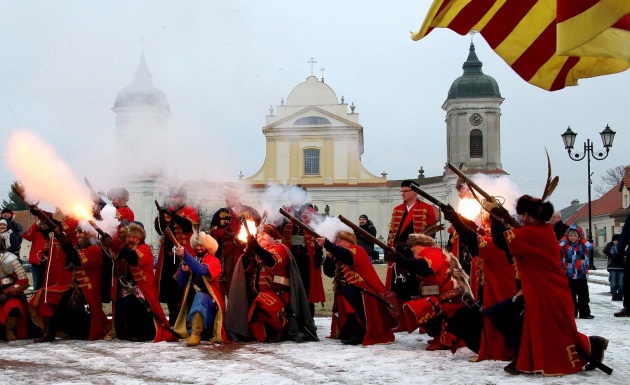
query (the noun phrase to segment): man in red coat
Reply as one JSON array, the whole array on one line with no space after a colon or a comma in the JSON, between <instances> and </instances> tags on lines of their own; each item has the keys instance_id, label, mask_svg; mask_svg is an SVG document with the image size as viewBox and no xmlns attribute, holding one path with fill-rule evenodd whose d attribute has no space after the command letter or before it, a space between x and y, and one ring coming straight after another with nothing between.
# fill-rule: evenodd
<instances>
[{"instance_id":1,"label":"man in red coat","mask_svg":"<svg viewBox=\"0 0 630 385\"><path fill-rule=\"evenodd\" d=\"M395 254L389 253L385 256L388 260L396 263L408 272L422 277L422 282L420 286L420 298L414 299L404 302L402 310L407 332L411 333L419 327L423 328L434 340L429 343L428 350L456 349L459 345L459 338L446 330L447 320L453 318L456 312L464 306L462 302L462 295L466 288L454 278L448 254L439 247L434 239L424 234L411 234L408 240L408 244L415 258L408 258L399 253ZM439 325L437 328L428 326L430 322Z\"/></svg>"},{"instance_id":2,"label":"man in red coat","mask_svg":"<svg viewBox=\"0 0 630 385\"><path fill-rule=\"evenodd\" d=\"M334 279L334 290L335 294L330 338L341 339L342 343L352 345L368 345L390 343L394 341L395 337L392 330L396 325L397 319L391 316L387 309L387 304L379 298L385 293L385 288L377 274L365 250L361 247L356 245L357 238L353 233L346 231L340 231L336 236L335 244L324 238L318 238L317 243L326 249L328 255L324 263L324 273Z\"/></svg>"},{"instance_id":3,"label":"man in red coat","mask_svg":"<svg viewBox=\"0 0 630 385\"><path fill-rule=\"evenodd\" d=\"M44 331L42 337L35 339L35 342L50 342L55 340L55 327L51 322L54 313L64 294L72 283L73 274L66 258L62 245L73 246L76 241L75 230L79 220L67 216L61 223L51 218L52 221L59 230L54 231L44 222L37 222L38 229L45 235L46 243L42 253L46 261L42 287L36 291L28 303L28 308L35 324Z\"/></svg>"},{"instance_id":4,"label":"man in red coat","mask_svg":"<svg viewBox=\"0 0 630 385\"><path fill-rule=\"evenodd\" d=\"M171 194L172 205L166 209L162 208L154 222L155 229L162 237L155 274L157 280L156 285L159 295L160 302L167 304L169 315L169 322L172 327L179 313L181 300L183 292L174 277L179 266L179 261L175 256L172 249L174 245L166 234L166 228L170 228L178 243L186 249L192 256L195 252L190 243L190 239L199 223L198 214L193 207L186 205L187 193L185 189L181 188Z\"/></svg>"},{"instance_id":5,"label":"man in red coat","mask_svg":"<svg viewBox=\"0 0 630 385\"><path fill-rule=\"evenodd\" d=\"M516 209L524 226L508 230L499 222L493 220L492 233L495 244L511 254L519 274L525 308L519 346L515 360L504 368L508 373L539 373L546 376L568 374L582 371L586 363L584 355L591 355L600 362L609 341L602 337L594 336L588 337L578 331L573 314L573 304L566 276L560 263L560 248L551 224L546 223L554 212L553 204L524 194L517 202ZM484 209L503 215L497 202L485 202Z\"/></svg>"},{"instance_id":6,"label":"man in red coat","mask_svg":"<svg viewBox=\"0 0 630 385\"><path fill-rule=\"evenodd\" d=\"M71 291L78 290L85 300L89 311L89 324L83 322L88 321L88 317L73 319L74 312L68 313L66 308L69 304L63 300L55 312L55 325L57 329L63 331L74 338L93 340L103 339L111 328L111 324L104 312L102 306L102 286L111 284L111 279L103 283L103 267L112 268L105 261L110 258L104 252L100 241L109 244L113 240L108 236L98 241L95 233L91 233L78 226L76 230L77 248L68 243L61 244L66 255L67 269L74 270L73 284L67 289ZM66 291L65 299L71 298Z\"/></svg>"},{"instance_id":7,"label":"man in red coat","mask_svg":"<svg viewBox=\"0 0 630 385\"><path fill-rule=\"evenodd\" d=\"M413 181L409 180L404 180L401 184L400 193L403 199L403 203L395 207L392 212L391 222L389 226L388 245L394 248L400 253L409 258L413 258L413 254L407 246L407 241L410 234L420 234L429 225L436 223L436 208L419 200L417 193L412 190L410 186ZM388 268L386 278L385 287L389 290L394 291L399 299L399 305L419 294L418 291L419 283L415 276L402 271L398 271L394 263L388 261ZM406 330L405 319L402 312L400 312L399 325L396 331Z\"/></svg>"},{"instance_id":8,"label":"man in red coat","mask_svg":"<svg viewBox=\"0 0 630 385\"><path fill-rule=\"evenodd\" d=\"M159 301L155 276L153 270L153 256L150 246L144 243L146 235L143 227L135 222L119 229L119 242L112 246L118 253L118 258L127 262L132 281L127 283L125 293L115 301L115 311L114 324L118 338L124 340L140 341L153 340L153 342L168 341L177 341L178 337L169 331L169 325Z\"/></svg>"},{"instance_id":9,"label":"man in red coat","mask_svg":"<svg viewBox=\"0 0 630 385\"><path fill-rule=\"evenodd\" d=\"M216 254L222 264L222 274L221 278L222 290L226 298L229 293L230 287L235 267L245 248L245 244L236 239L242 226L241 218L254 222L256 227L260 225L261 217L255 209L242 203L240 199L240 191L224 185L223 190L226 206L217 210L212 216L210 235L218 241L219 247Z\"/></svg>"},{"instance_id":10,"label":"man in red coat","mask_svg":"<svg viewBox=\"0 0 630 385\"><path fill-rule=\"evenodd\" d=\"M315 303L322 303L326 300L323 286L321 265L322 267L323 253L322 247L316 243L313 235L305 231L284 217L280 217L282 218L275 224L282 236L282 243L290 249L300 272L301 279L308 296L309 308L312 317L314 317ZM305 203L307 199L307 192L305 188L301 186L296 186L294 192L296 204L284 207L285 212L286 211L307 225L313 227L313 225L320 221L319 213L314 209L312 205Z\"/></svg>"},{"instance_id":11,"label":"man in red coat","mask_svg":"<svg viewBox=\"0 0 630 385\"><path fill-rule=\"evenodd\" d=\"M135 217L134 213L131 208L127 205L129 198L129 193L126 189L122 188L113 188L108 191L107 197L111 200L112 204L116 209L117 213L116 212L117 218L121 224L125 226L134 221Z\"/></svg>"},{"instance_id":12,"label":"man in red coat","mask_svg":"<svg viewBox=\"0 0 630 385\"><path fill-rule=\"evenodd\" d=\"M516 293L515 267L509 262L504 251L496 247L489 232L489 219L487 215L482 215L482 221L488 226L483 226L488 229L483 234L479 234L480 229L472 229L450 205L446 205L442 209L445 219L450 221L457 234L458 239L477 260L476 268L480 271L482 279L479 283L482 298L474 298L483 303L484 308L489 308L499 302L513 297ZM511 360L513 356L513 347L508 344L505 338L493 324L490 318L483 316L483 327L478 355L474 360L476 362L489 359L496 360Z\"/></svg>"},{"instance_id":13,"label":"man in red coat","mask_svg":"<svg viewBox=\"0 0 630 385\"><path fill-rule=\"evenodd\" d=\"M260 342L277 342L289 339L298 342L318 340L313 320L309 313L307 298L296 264L288 248L278 241L280 235L272 225L267 224L259 227L255 239L250 236L246 252L237 265L234 275L229 297L226 315L226 328L235 340L247 340L254 339Z\"/></svg>"}]
</instances>

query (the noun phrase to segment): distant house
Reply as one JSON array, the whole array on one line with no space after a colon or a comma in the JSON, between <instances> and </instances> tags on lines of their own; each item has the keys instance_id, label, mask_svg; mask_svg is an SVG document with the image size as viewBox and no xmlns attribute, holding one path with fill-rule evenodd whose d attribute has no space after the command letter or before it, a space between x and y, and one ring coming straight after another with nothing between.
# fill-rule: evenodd
<instances>
[{"instance_id":1,"label":"distant house","mask_svg":"<svg viewBox=\"0 0 630 385\"><path fill-rule=\"evenodd\" d=\"M591 219L592 225L594 246L596 251L601 252L606 243L611 241L612 235L620 232L624 222L630 211L630 167L626 167L622 181L616 185L598 199L591 202ZM583 228L586 235L588 231L588 212L589 206L587 202L565 219L564 222L570 225L575 224Z\"/></svg>"}]
</instances>

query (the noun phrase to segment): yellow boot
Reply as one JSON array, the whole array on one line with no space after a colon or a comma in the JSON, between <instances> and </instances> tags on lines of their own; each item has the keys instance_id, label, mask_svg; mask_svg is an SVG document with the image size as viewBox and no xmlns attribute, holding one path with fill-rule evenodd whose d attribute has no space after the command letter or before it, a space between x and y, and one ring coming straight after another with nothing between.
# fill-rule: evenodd
<instances>
[{"instance_id":1,"label":"yellow boot","mask_svg":"<svg viewBox=\"0 0 630 385\"><path fill-rule=\"evenodd\" d=\"M198 312L196 312L193 317L191 334L186 340L188 346L196 346L200 344L201 338L201 334L203 331L203 320L202 315Z\"/></svg>"},{"instance_id":2,"label":"yellow boot","mask_svg":"<svg viewBox=\"0 0 630 385\"><path fill-rule=\"evenodd\" d=\"M6 320L5 325L5 334L7 342L16 341L15 329L17 322L17 317L13 317L9 316Z\"/></svg>"}]
</instances>

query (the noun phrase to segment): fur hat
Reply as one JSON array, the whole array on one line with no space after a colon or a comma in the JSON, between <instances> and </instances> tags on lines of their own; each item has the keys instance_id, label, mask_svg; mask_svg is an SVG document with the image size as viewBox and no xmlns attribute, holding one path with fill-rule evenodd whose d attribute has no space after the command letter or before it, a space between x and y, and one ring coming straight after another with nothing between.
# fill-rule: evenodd
<instances>
[{"instance_id":1,"label":"fur hat","mask_svg":"<svg viewBox=\"0 0 630 385\"><path fill-rule=\"evenodd\" d=\"M365 219L367 221L369 219L367 215L363 214L362 213L359 217L359 219Z\"/></svg>"},{"instance_id":2,"label":"fur hat","mask_svg":"<svg viewBox=\"0 0 630 385\"><path fill-rule=\"evenodd\" d=\"M338 232L336 236L336 240L344 240L352 244L356 244L357 243L357 239L355 234L351 232L342 230Z\"/></svg>"},{"instance_id":3,"label":"fur hat","mask_svg":"<svg viewBox=\"0 0 630 385\"><path fill-rule=\"evenodd\" d=\"M126 226L122 226L120 230L119 238L124 239L131 236L137 236L141 241L145 241L146 233L141 223L137 222L133 222Z\"/></svg>"},{"instance_id":4,"label":"fur hat","mask_svg":"<svg viewBox=\"0 0 630 385\"><path fill-rule=\"evenodd\" d=\"M225 197L233 197L239 199L240 199L241 193L241 191L237 189L227 186L223 186L223 193Z\"/></svg>"},{"instance_id":5,"label":"fur hat","mask_svg":"<svg viewBox=\"0 0 630 385\"><path fill-rule=\"evenodd\" d=\"M536 219L546 222L550 219L554 212L553 204L549 202L543 202L540 198L535 198L529 195L522 195L517 201L516 210L519 215L526 213L530 216Z\"/></svg>"},{"instance_id":6,"label":"fur hat","mask_svg":"<svg viewBox=\"0 0 630 385\"><path fill-rule=\"evenodd\" d=\"M13 211L11 209L7 208L3 208L1 213L3 214L8 213L12 214L13 216Z\"/></svg>"},{"instance_id":7,"label":"fur hat","mask_svg":"<svg viewBox=\"0 0 630 385\"><path fill-rule=\"evenodd\" d=\"M6 219L2 218L1 220L0 218L0 224L4 223L7 227L8 225L8 223Z\"/></svg>"},{"instance_id":8,"label":"fur hat","mask_svg":"<svg viewBox=\"0 0 630 385\"><path fill-rule=\"evenodd\" d=\"M427 247L433 247L437 246L437 243L434 238L431 237L427 235L421 234L410 234L408 239L407 242L407 246L411 248L412 247L416 245L419 245Z\"/></svg>"},{"instance_id":9,"label":"fur hat","mask_svg":"<svg viewBox=\"0 0 630 385\"><path fill-rule=\"evenodd\" d=\"M192 247L194 248L198 245L201 245L207 249L210 254L215 254L218 248L218 242L210 235L202 231L198 233L196 231L191 237L190 242Z\"/></svg>"},{"instance_id":10,"label":"fur hat","mask_svg":"<svg viewBox=\"0 0 630 385\"><path fill-rule=\"evenodd\" d=\"M263 232L269 234L272 238L277 239L281 239L282 235L278 232L274 226L270 224L264 224L260 226L257 229L258 232Z\"/></svg>"},{"instance_id":11,"label":"fur hat","mask_svg":"<svg viewBox=\"0 0 630 385\"><path fill-rule=\"evenodd\" d=\"M185 188L181 187L177 189L173 189L170 193L171 196L177 196L181 197L185 199L187 198L187 191Z\"/></svg>"}]
</instances>

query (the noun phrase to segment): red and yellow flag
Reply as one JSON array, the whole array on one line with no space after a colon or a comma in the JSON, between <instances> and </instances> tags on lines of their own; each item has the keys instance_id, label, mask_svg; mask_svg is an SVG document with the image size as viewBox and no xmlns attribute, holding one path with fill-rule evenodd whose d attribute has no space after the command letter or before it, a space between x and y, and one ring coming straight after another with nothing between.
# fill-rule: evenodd
<instances>
[{"instance_id":1,"label":"red and yellow flag","mask_svg":"<svg viewBox=\"0 0 630 385\"><path fill-rule=\"evenodd\" d=\"M552 91L578 84L578 79L618 73L630 68L630 0L434 0L420 30L412 35L412 40L420 40L435 28L448 28L462 35L475 29L484 37L492 49L526 81L544 89Z\"/></svg>"}]
</instances>

